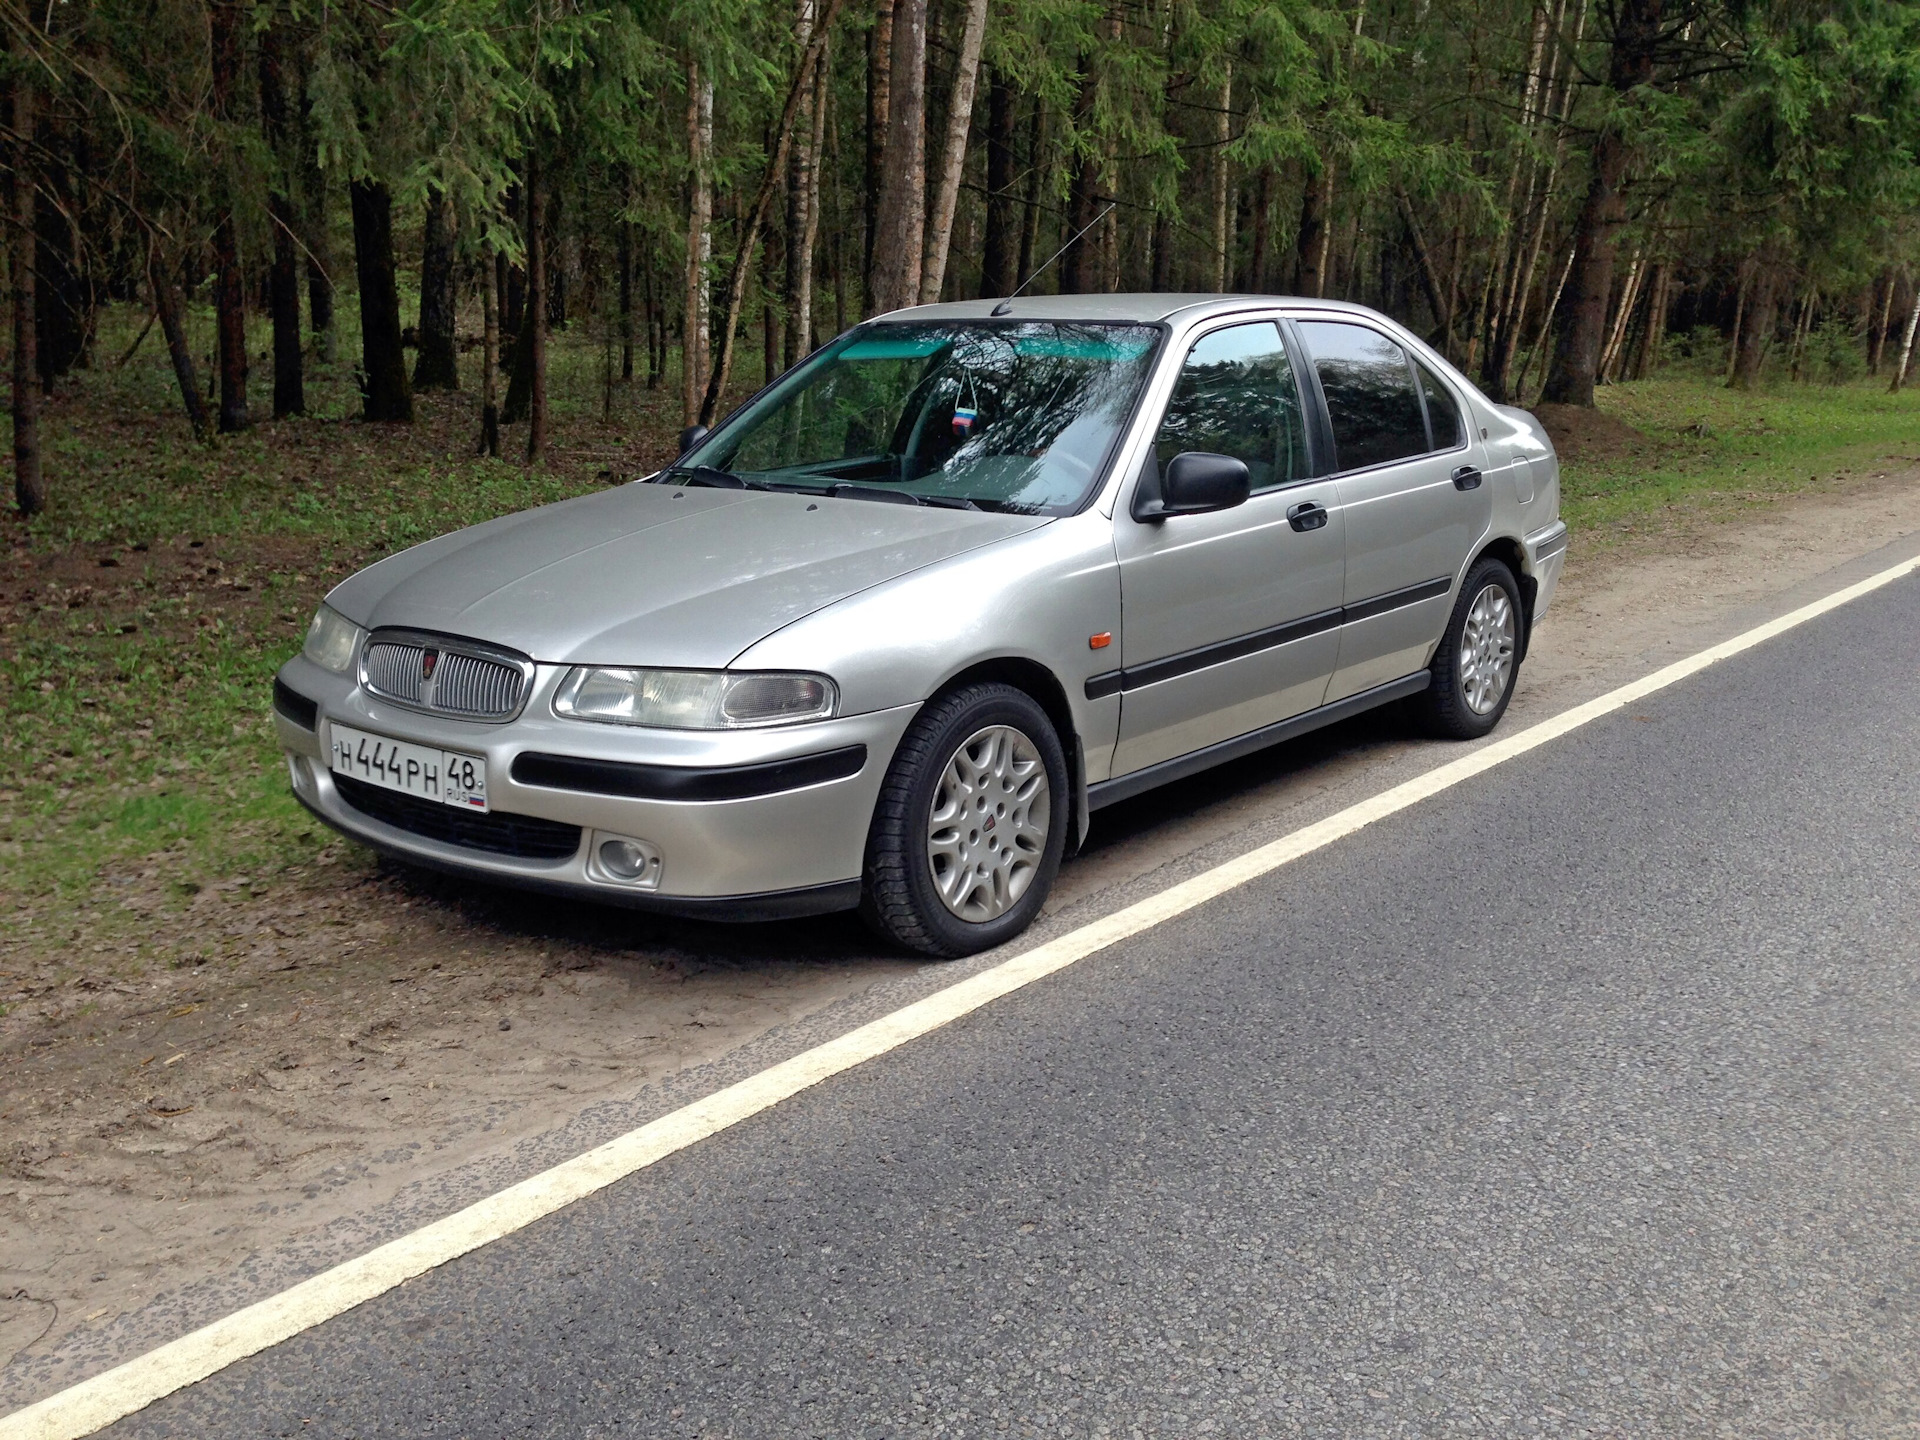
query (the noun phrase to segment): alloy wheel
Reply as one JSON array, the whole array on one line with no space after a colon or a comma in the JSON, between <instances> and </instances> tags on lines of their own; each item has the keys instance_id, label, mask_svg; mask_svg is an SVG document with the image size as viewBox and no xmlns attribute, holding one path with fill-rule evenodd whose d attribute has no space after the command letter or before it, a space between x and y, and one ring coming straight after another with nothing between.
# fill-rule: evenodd
<instances>
[{"instance_id":1,"label":"alloy wheel","mask_svg":"<svg viewBox=\"0 0 1920 1440\"><path fill-rule=\"evenodd\" d=\"M997 918L1016 905L1035 877L1045 854L1052 813L1049 782L1041 752L1027 735L1009 725L991 725L976 732L953 752L936 786L928 819L927 857L935 887L947 909L962 920L980 924Z\"/></svg>"},{"instance_id":2,"label":"alloy wheel","mask_svg":"<svg viewBox=\"0 0 1920 1440\"><path fill-rule=\"evenodd\" d=\"M1459 651L1458 673L1465 702L1476 715L1488 715L1505 695L1513 671L1516 639L1514 608L1504 586L1489 583L1476 595L1465 619Z\"/></svg>"}]
</instances>

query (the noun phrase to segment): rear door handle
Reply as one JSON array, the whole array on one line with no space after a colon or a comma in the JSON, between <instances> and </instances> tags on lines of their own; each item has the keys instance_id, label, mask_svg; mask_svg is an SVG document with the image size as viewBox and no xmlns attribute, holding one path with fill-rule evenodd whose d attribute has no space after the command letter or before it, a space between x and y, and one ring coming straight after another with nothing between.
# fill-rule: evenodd
<instances>
[{"instance_id":1,"label":"rear door handle","mask_svg":"<svg viewBox=\"0 0 1920 1440\"><path fill-rule=\"evenodd\" d=\"M1482 471L1471 465L1463 465L1453 472L1451 478L1456 488L1462 491L1468 491L1478 488L1482 481Z\"/></svg>"},{"instance_id":2,"label":"rear door handle","mask_svg":"<svg viewBox=\"0 0 1920 1440\"><path fill-rule=\"evenodd\" d=\"M1324 506L1314 502L1302 502L1291 507L1286 511L1286 516L1292 528L1299 533L1323 528L1327 522L1328 515Z\"/></svg>"}]
</instances>

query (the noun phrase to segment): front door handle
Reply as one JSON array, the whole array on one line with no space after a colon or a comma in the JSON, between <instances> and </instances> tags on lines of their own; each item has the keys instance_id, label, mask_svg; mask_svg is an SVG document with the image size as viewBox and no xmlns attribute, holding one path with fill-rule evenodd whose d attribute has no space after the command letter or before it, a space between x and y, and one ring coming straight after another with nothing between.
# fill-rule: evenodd
<instances>
[{"instance_id":1,"label":"front door handle","mask_svg":"<svg viewBox=\"0 0 1920 1440\"><path fill-rule=\"evenodd\" d=\"M1471 465L1463 465L1453 472L1451 478L1456 488L1462 491L1468 491L1478 488L1482 481L1482 471Z\"/></svg>"},{"instance_id":2,"label":"front door handle","mask_svg":"<svg viewBox=\"0 0 1920 1440\"><path fill-rule=\"evenodd\" d=\"M1299 533L1323 528L1326 524L1328 516L1325 507L1315 502L1302 502L1291 507L1286 511L1286 516L1292 528Z\"/></svg>"}]
</instances>

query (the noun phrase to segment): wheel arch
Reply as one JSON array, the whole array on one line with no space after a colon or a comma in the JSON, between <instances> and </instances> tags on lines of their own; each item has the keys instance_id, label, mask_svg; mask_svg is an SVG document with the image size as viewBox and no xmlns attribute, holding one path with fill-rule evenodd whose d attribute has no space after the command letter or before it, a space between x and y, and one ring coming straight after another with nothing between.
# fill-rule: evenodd
<instances>
[{"instance_id":1,"label":"wheel arch","mask_svg":"<svg viewBox=\"0 0 1920 1440\"><path fill-rule=\"evenodd\" d=\"M977 661L943 680L928 697L930 701L972 684L1003 683L1024 692L1043 708L1053 725L1067 757L1072 795L1070 808L1072 826L1064 853L1065 857L1076 853L1088 830L1089 814L1084 749L1065 687L1048 666L1027 657L1003 656Z\"/></svg>"},{"instance_id":2,"label":"wheel arch","mask_svg":"<svg viewBox=\"0 0 1920 1440\"><path fill-rule=\"evenodd\" d=\"M1473 557L1462 574L1468 573L1485 558L1495 558L1504 562L1513 574L1520 588L1522 605L1522 621L1517 658L1524 660L1530 644L1534 609L1538 588L1537 579L1529 573L1525 549L1516 537L1498 536L1488 540Z\"/></svg>"}]
</instances>

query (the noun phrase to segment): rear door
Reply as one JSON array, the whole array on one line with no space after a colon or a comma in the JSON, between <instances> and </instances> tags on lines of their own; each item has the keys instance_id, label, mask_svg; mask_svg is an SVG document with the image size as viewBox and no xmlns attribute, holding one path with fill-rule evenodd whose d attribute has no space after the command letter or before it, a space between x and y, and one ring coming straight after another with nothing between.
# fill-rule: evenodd
<instances>
[{"instance_id":1,"label":"rear door","mask_svg":"<svg viewBox=\"0 0 1920 1440\"><path fill-rule=\"evenodd\" d=\"M1386 332L1364 322L1315 318L1297 320L1330 420L1340 503L1345 514L1346 562L1338 659L1325 700L1335 701L1416 672L1426 665L1451 611L1453 579L1490 524L1492 499L1482 476L1479 440L1466 429L1463 407L1449 387Z\"/></svg>"},{"instance_id":2,"label":"rear door","mask_svg":"<svg viewBox=\"0 0 1920 1440\"><path fill-rule=\"evenodd\" d=\"M1254 492L1246 504L1226 511L1137 522L1123 508L1115 518L1124 607L1123 668L1105 679L1123 690L1120 736L1113 767L1115 777L1226 740L1319 705L1335 664L1344 561L1343 519L1335 485L1316 476L1297 369L1275 320L1229 324L1205 333L1192 343L1157 433L1153 469L1140 483L1157 485L1157 469L1182 452L1222 453L1247 462Z\"/></svg>"}]
</instances>

